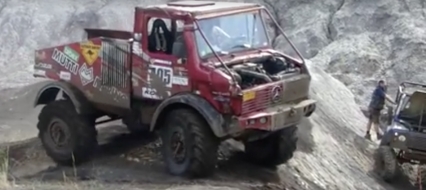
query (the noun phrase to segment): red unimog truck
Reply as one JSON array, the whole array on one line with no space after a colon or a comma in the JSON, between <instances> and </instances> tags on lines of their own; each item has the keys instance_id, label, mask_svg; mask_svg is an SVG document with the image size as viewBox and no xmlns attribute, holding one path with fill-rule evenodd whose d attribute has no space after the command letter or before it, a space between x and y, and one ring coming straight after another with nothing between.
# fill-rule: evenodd
<instances>
[{"instance_id":1,"label":"red unimog truck","mask_svg":"<svg viewBox=\"0 0 426 190\"><path fill-rule=\"evenodd\" d=\"M302 57L287 38L280 27L268 11L262 5L247 3L192 1L180 1L167 4L135 8L134 27L133 32L97 29L86 29L88 40L37 50L35 56L34 77L50 78L51 82L42 88L36 97L35 105L45 105L39 115L38 122L39 136L48 155L57 163L63 165L77 165L90 159L97 145L97 134L96 125L105 121L98 121L108 117L108 121L121 119L132 132L148 132L158 131L162 142L162 150L165 162L169 172L174 175L183 175L191 177L204 177L213 173L217 160L217 150L220 142L231 138L244 143L247 157L259 164L268 165L279 165L291 159L296 148L297 138L297 126L303 117L309 117L315 110L315 101L308 97L311 77ZM266 27L272 24L275 29L275 35L282 35L295 54L282 53L273 49Z\"/></svg>"}]
</instances>

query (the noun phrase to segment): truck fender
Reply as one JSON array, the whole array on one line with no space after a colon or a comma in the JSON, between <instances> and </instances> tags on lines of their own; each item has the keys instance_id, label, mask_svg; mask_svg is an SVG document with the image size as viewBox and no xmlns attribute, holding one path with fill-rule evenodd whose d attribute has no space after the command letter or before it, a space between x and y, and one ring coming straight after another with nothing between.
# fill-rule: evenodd
<instances>
[{"instance_id":1,"label":"truck fender","mask_svg":"<svg viewBox=\"0 0 426 190\"><path fill-rule=\"evenodd\" d=\"M168 112L177 107L188 107L193 109L199 113L205 120L209 125L209 126L215 135L220 138L226 136L225 125L225 121L223 117L208 101L198 95L186 93L184 94L179 94L171 97L162 102L157 108L154 113L150 127L151 132L156 128L157 120L163 118Z\"/></svg>"},{"instance_id":2,"label":"truck fender","mask_svg":"<svg viewBox=\"0 0 426 190\"><path fill-rule=\"evenodd\" d=\"M61 92L63 93L63 96L71 101L79 114L90 113L94 110L90 102L80 90L72 85L72 84L60 81L54 81L48 83L42 87L40 89L36 96L34 103L34 107L41 105L47 104L56 100L57 95Z\"/></svg>"}]
</instances>

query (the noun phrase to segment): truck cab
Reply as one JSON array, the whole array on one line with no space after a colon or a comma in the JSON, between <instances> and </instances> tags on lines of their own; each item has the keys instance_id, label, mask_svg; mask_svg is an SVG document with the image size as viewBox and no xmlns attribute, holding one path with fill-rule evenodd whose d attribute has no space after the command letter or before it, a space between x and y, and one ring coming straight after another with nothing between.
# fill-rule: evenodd
<instances>
[{"instance_id":1,"label":"truck cab","mask_svg":"<svg viewBox=\"0 0 426 190\"><path fill-rule=\"evenodd\" d=\"M309 89L311 77L304 60L266 8L258 4L248 3L195 1L179 1L166 4L135 8L134 27L133 32L101 29L86 29L88 40L42 49L36 51L36 59L34 76L52 79L51 83L42 88L36 99L35 105L46 105L40 114L41 118L38 125L47 152L56 162L64 164L69 163L73 152L80 151L76 159L82 162L88 159L96 142L95 124L105 122L96 120L107 115L111 120L121 119L130 131L159 132L163 143L163 156L170 173L177 175L204 176L212 173L217 160L217 149L220 142L230 138L243 142L248 156L255 162L266 165L278 165L292 158L297 142L297 126L303 117L308 117L315 111L315 100L309 99ZM75 131L69 138L82 140L69 145L68 151L60 151L51 144L53 137L49 137L50 122L54 120L64 120L60 126L66 131ZM278 36L282 36L287 46L283 52L274 49L272 44ZM76 115L72 121L63 113L52 114L58 108L69 110L66 114ZM58 92L63 92L64 98L60 100L54 98ZM274 32L272 36L267 31L271 25ZM199 160L206 162L201 166Z\"/></svg>"}]
</instances>

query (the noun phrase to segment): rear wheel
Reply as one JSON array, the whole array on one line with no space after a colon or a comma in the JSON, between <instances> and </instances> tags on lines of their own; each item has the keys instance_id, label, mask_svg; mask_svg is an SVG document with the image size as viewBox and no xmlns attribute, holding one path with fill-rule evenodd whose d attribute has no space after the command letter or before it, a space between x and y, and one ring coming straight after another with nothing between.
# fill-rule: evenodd
<instances>
[{"instance_id":1,"label":"rear wheel","mask_svg":"<svg viewBox=\"0 0 426 190\"><path fill-rule=\"evenodd\" d=\"M379 146L375 153L375 166L376 170L379 175L384 181L389 182L393 181L397 176L399 171L399 165L397 159L396 154L392 149L391 147L387 146Z\"/></svg>"},{"instance_id":2,"label":"rear wheel","mask_svg":"<svg viewBox=\"0 0 426 190\"><path fill-rule=\"evenodd\" d=\"M39 132L39 136L46 151L47 155L60 165L73 166L80 164L89 160L91 157L97 145L97 132L95 126L95 119L89 116L79 115L71 102L67 100L57 100L46 105L41 111L38 117L39 120L37 126Z\"/></svg>"},{"instance_id":3,"label":"rear wheel","mask_svg":"<svg viewBox=\"0 0 426 190\"><path fill-rule=\"evenodd\" d=\"M245 152L250 160L255 163L260 165L267 166L274 166L282 164L286 162L292 158L294 153L297 148L297 126L292 126L281 130L263 139L255 141L245 142Z\"/></svg>"},{"instance_id":4,"label":"rear wheel","mask_svg":"<svg viewBox=\"0 0 426 190\"><path fill-rule=\"evenodd\" d=\"M160 133L163 145L162 146L162 153L169 172L174 175L182 175L190 177L207 177L213 173L217 162L217 152L220 141L212 132L207 123L198 114L191 110L185 109L178 109L180 110L175 110L169 113L161 129Z\"/></svg>"}]
</instances>

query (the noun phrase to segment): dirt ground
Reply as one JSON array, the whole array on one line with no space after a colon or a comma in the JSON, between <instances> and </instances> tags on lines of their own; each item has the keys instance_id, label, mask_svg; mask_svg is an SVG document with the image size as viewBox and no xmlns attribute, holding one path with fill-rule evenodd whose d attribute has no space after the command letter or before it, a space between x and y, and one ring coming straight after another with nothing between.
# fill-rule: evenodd
<instances>
[{"instance_id":1,"label":"dirt ground","mask_svg":"<svg viewBox=\"0 0 426 190\"><path fill-rule=\"evenodd\" d=\"M40 142L36 137L35 120L40 108L31 108L36 93L41 84L37 84L30 87L18 89L5 89L0 91L0 97L4 97L0 102L0 133L2 137L0 141L0 148L8 150L9 163L7 176L9 180L8 186L0 189L90 189L126 189L191 190L216 190L221 189L238 190L312 190L339 189L343 188L337 185L340 181L347 186L348 180L357 180L363 182L348 189L364 189L363 183L368 184L371 189L402 189L407 190L416 188L409 183L407 178L403 177L396 185L390 186L380 181L374 173L360 174L360 170L370 171L371 167L360 168L343 155L339 155L337 150L326 149L322 152L315 151L323 148L313 140L312 123L306 119L300 126L300 130L298 152L292 161L275 169L263 168L247 163L241 155L241 146L238 142L228 141L223 143L220 149L220 161L215 175L208 179L192 180L171 176L167 174L158 151L159 143L156 137L133 136L128 134L126 129L117 122L105 124L99 127L99 139L100 145L95 158L90 162L78 167L73 168L56 166L45 154ZM342 137L346 132L333 130L337 133L339 138L353 139L352 144L344 144L333 149L342 149L346 146L354 148L353 152L346 153L357 162L369 162L359 158L371 157L374 143L365 141L362 137ZM336 176L339 170L342 176ZM348 174L360 176L344 176Z\"/></svg>"}]
</instances>

